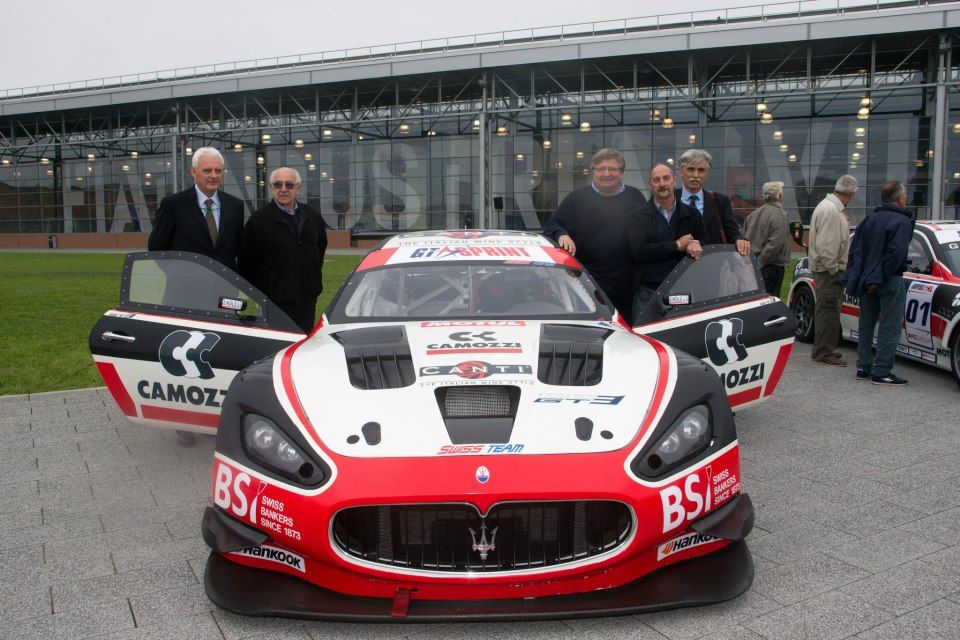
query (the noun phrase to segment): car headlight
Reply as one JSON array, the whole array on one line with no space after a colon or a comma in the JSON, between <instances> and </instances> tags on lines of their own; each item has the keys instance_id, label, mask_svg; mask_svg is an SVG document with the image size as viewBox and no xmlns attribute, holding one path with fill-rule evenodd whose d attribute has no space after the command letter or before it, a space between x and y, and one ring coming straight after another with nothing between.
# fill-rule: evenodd
<instances>
[{"instance_id":1,"label":"car headlight","mask_svg":"<svg viewBox=\"0 0 960 640\"><path fill-rule=\"evenodd\" d=\"M252 460L278 474L300 484L315 485L323 479L322 471L296 446L272 420L260 415L249 413L242 417L242 440L244 451Z\"/></svg>"},{"instance_id":2,"label":"car headlight","mask_svg":"<svg viewBox=\"0 0 960 640\"><path fill-rule=\"evenodd\" d=\"M705 404L698 404L680 414L660 440L651 447L639 464L639 469L644 476L659 476L664 474L697 455L707 448L712 438L712 427L709 407Z\"/></svg>"}]
</instances>

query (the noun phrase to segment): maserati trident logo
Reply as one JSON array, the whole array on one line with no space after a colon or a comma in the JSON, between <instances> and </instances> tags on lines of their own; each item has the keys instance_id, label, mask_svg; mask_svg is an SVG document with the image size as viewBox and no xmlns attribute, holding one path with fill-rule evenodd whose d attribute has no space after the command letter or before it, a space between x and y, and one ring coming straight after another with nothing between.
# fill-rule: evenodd
<instances>
[{"instance_id":1,"label":"maserati trident logo","mask_svg":"<svg viewBox=\"0 0 960 640\"><path fill-rule=\"evenodd\" d=\"M490 532L490 539L488 543L487 538L487 530L485 522L482 522L480 530L480 537L478 541L474 528L469 528L472 540L472 550L479 552L481 561L486 561L490 551L496 550L495 542L495 538L499 527L493 528Z\"/></svg>"},{"instance_id":2,"label":"maserati trident logo","mask_svg":"<svg viewBox=\"0 0 960 640\"><path fill-rule=\"evenodd\" d=\"M476 469L475 475L476 479L479 483L484 484L488 481L490 477L490 473L487 467L481 466Z\"/></svg>"}]
</instances>

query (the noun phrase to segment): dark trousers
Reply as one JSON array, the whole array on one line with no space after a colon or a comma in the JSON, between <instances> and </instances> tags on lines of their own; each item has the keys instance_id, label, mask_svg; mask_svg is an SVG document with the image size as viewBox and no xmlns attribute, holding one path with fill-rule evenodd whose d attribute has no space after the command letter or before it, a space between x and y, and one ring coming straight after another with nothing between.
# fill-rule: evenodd
<instances>
[{"instance_id":1,"label":"dark trousers","mask_svg":"<svg viewBox=\"0 0 960 640\"><path fill-rule=\"evenodd\" d=\"M897 346L900 341L906 294L901 275L889 276L870 293L865 293L860 299L859 334L857 369L870 372L875 376L884 377L891 373ZM876 358L870 352L876 327Z\"/></svg>"},{"instance_id":2,"label":"dark trousers","mask_svg":"<svg viewBox=\"0 0 960 640\"><path fill-rule=\"evenodd\" d=\"M843 271L838 271L835 275L826 272L814 271L814 276L816 300L814 319L815 335L812 357L816 359L821 359L833 353L837 349L840 330L840 308L843 295L843 286L841 282Z\"/></svg>"},{"instance_id":3,"label":"dark trousers","mask_svg":"<svg viewBox=\"0 0 960 640\"><path fill-rule=\"evenodd\" d=\"M296 304L292 303L277 303L277 306L283 311L306 333L310 333L316 322L316 307L317 299L314 298L303 303Z\"/></svg>"},{"instance_id":4,"label":"dark trousers","mask_svg":"<svg viewBox=\"0 0 960 640\"><path fill-rule=\"evenodd\" d=\"M771 264L761 267L761 272L764 282L765 291L769 294L775 297L780 297L781 289L785 270L784 266L776 265Z\"/></svg>"}]
</instances>

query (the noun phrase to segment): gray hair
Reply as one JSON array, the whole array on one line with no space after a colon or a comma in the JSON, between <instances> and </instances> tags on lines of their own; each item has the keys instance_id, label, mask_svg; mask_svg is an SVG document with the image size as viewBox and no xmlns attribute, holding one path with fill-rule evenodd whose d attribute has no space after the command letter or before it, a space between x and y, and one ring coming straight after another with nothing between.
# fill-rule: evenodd
<instances>
[{"instance_id":1,"label":"gray hair","mask_svg":"<svg viewBox=\"0 0 960 640\"><path fill-rule=\"evenodd\" d=\"M222 168L225 164L224 158L220 151L212 147L202 147L194 151L192 158L192 167L197 168L202 157L209 156L215 157L220 163Z\"/></svg>"},{"instance_id":2,"label":"gray hair","mask_svg":"<svg viewBox=\"0 0 960 640\"><path fill-rule=\"evenodd\" d=\"M614 160L619 164L621 171L625 169L625 159L621 152L612 148L602 148L594 154L591 160L591 167L595 167L601 162L605 160Z\"/></svg>"},{"instance_id":3,"label":"gray hair","mask_svg":"<svg viewBox=\"0 0 960 640\"><path fill-rule=\"evenodd\" d=\"M298 171L290 167L278 167L271 172L269 178L269 183L272 184L274 180L275 176L278 171L285 170L291 171L294 175L296 184L301 184L301 177Z\"/></svg>"},{"instance_id":4,"label":"gray hair","mask_svg":"<svg viewBox=\"0 0 960 640\"><path fill-rule=\"evenodd\" d=\"M712 168L714 161L710 153L702 149L689 149L680 156L679 161L679 167L682 168L686 165L696 163L702 160L706 160L708 169Z\"/></svg>"},{"instance_id":5,"label":"gray hair","mask_svg":"<svg viewBox=\"0 0 960 640\"><path fill-rule=\"evenodd\" d=\"M837 181L835 187L834 192L841 195L853 196L859 188L859 183L852 175L842 175Z\"/></svg>"},{"instance_id":6,"label":"gray hair","mask_svg":"<svg viewBox=\"0 0 960 640\"><path fill-rule=\"evenodd\" d=\"M765 202L776 202L782 194L784 183L780 181L773 181L762 184L761 192Z\"/></svg>"}]
</instances>

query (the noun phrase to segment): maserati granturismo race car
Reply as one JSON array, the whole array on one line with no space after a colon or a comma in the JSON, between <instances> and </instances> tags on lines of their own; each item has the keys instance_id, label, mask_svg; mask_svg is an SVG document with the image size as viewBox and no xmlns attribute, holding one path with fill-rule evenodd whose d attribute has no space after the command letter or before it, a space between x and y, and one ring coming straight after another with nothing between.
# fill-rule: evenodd
<instances>
[{"instance_id":1,"label":"maserati granturismo race car","mask_svg":"<svg viewBox=\"0 0 960 640\"><path fill-rule=\"evenodd\" d=\"M903 328L897 350L899 356L932 365L952 372L956 383L960 384L960 246L960 222L917 222L908 248L907 271L903 275L906 292ZM813 277L809 269L808 258L804 257L795 266L788 302L797 322L796 339L810 343L815 337L814 312L816 294ZM841 337L856 342L859 336L859 300L845 295L841 308Z\"/></svg>"},{"instance_id":2,"label":"maserati granturismo race car","mask_svg":"<svg viewBox=\"0 0 960 640\"><path fill-rule=\"evenodd\" d=\"M211 550L204 585L214 603L241 614L356 620L527 619L628 613L717 602L740 595L753 581L753 564L744 540L753 523L753 506L741 487L739 450L731 404L743 407L769 398L779 382L793 342L794 320L782 302L765 294L756 263L724 247L707 248L699 261L686 260L669 276L635 328L626 325L576 259L539 234L497 231L412 232L390 238L364 258L307 337L262 294L220 264L196 255L166 252L131 254L125 263L120 305L102 316L90 336L90 347L104 380L124 413L137 423L216 433L211 505L204 514L201 531Z\"/></svg>"}]
</instances>

